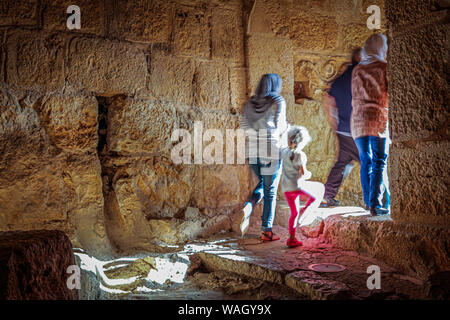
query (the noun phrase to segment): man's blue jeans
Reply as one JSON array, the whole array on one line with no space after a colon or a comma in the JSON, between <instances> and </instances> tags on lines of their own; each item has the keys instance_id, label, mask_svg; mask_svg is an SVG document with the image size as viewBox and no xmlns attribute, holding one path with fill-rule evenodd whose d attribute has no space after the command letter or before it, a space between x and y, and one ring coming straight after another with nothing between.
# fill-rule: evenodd
<instances>
[{"instance_id":1,"label":"man's blue jeans","mask_svg":"<svg viewBox=\"0 0 450 320\"><path fill-rule=\"evenodd\" d=\"M361 181L365 204L371 208L378 208L382 207L382 195L383 171L386 166L387 154L388 150L386 147L386 138L382 138L370 136L356 138L355 142L358 148L361 165Z\"/></svg>"},{"instance_id":2,"label":"man's blue jeans","mask_svg":"<svg viewBox=\"0 0 450 320\"><path fill-rule=\"evenodd\" d=\"M249 201L254 205L260 203L264 198L262 221L262 231L271 231L272 229L276 208L277 192L281 176L281 159L272 161L272 162L266 165L262 164L258 158L255 164L250 164L251 168L258 178L259 181L251 196ZM265 171L272 172L268 176ZM266 170L272 165L271 170Z\"/></svg>"}]
</instances>

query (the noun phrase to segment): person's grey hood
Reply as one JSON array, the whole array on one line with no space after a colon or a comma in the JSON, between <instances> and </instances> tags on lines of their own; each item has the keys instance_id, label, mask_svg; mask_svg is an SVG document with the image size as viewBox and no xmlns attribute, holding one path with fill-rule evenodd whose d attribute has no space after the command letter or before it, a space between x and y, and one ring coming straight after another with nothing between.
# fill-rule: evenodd
<instances>
[{"instance_id":1,"label":"person's grey hood","mask_svg":"<svg viewBox=\"0 0 450 320\"><path fill-rule=\"evenodd\" d=\"M256 122L263 117L273 104L280 96L282 85L282 80L280 76L276 74L265 74L261 79L256 90L256 94L249 99L246 104L244 110L244 114L250 126L251 126Z\"/></svg>"}]
</instances>

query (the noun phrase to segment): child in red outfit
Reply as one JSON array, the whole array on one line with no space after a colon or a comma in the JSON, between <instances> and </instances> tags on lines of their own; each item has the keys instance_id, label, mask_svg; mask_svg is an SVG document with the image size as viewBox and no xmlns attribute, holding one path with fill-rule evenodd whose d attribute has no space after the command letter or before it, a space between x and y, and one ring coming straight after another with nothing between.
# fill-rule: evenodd
<instances>
[{"instance_id":1,"label":"child in red outfit","mask_svg":"<svg viewBox=\"0 0 450 320\"><path fill-rule=\"evenodd\" d=\"M306 128L299 126L290 126L288 133L288 139L289 147L282 150L281 154L283 161L282 188L291 211L291 215L289 221L289 232L290 236L286 243L288 247L297 247L303 244L295 238L296 228L300 219L300 225L314 218L314 212L319 206L324 196L325 188L323 184L319 182L307 181L311 176L311 172L306 169L307 159L307 155L301 150L312 140ZM307 197L306 205L298 213L299 203L298 198L302 195Z\"/></svg>"}]
</instances>

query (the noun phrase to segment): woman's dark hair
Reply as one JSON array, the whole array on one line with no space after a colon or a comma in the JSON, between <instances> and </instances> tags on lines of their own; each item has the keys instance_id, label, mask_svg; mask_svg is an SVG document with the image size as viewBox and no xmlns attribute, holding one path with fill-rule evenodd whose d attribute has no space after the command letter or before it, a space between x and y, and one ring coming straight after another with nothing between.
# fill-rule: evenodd
<instances>
[{"instance_id":1,"label":"woman's dark hair","mask_svg":"<svg viewBox=\"0 0 450 320\"><path fill-rule=\"evenodd\" d=\"M282 88L282 78L277 74L270 73L272 74L267 74L263 75L256 89L255 95L260 98L265 97L271 95L280 95Z\"/></svg>"}]
</instances>

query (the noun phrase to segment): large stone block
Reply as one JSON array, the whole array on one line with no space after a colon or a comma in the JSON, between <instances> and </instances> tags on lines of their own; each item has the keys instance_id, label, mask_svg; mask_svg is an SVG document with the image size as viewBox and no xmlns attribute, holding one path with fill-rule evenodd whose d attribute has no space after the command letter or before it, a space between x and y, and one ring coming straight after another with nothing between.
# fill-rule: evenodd
<instances>
[{"instance_id":1,"label":"large stone block","mask_svg":"<svg viewBox=\"0 0 450 320\"><path fill-rule=\"evenodd\" d=\"M69 156L65 162L64 174L69 177L70 188L73 192L72 196L76 198L76 203L74 207L68 215L68 221L70 237L74 247L78 247L97 257L108 256L112 251L109 239L106 233L104 217L104 200L102 192L102 181L101 174L102 169L96 153L91 155L81 157L77 155L76 160Z\"/></svg>"},{"instance_id":2,"label":"large stone block","mask_svg":"<svg viewBox=\"0 0 450 320\"><path fill-rule=\"evenodd\" d=\"M229 69L223 64L201 62L198 67L195 74L196 76L194 86L195 93L194 98L194 104L203 109L209 109L230 110L231 108L230 94L229 90L230 86L229 79Z\"/></svg>"},{"instance_id":3,"label":"large stone block","mask_svg":"<svg viewBox=\"0 0 450 320\"><path fill-rule=\"evenodd\" d=\"M146 87L147 67L146 57L143 51L131 44L108 40L76 37L71 40L69 45L67 73L67 80L68 84L75 88L84 89L94 92L98 95L106 96L110 96L118 94L131 94Z\"/></svg>"},{"instance_id":4,"label":"large stone block","mask_svg":"<svg viewBox=\"0 0 450 320\"><path fill-rule=\"evenodd\" d=\"M6 71L8 84L16 85L28 89L32 89L44 91L52 91L59 90L63 87L64 81L63 65L64 43L63 38L57 35L47 35L25 30L20 32L16 30L8 32L7 37L7 60Z\"/></svg>"},{"instance_id":5,"label":"large stone block","mask_svg":"<svg viewBox=\"0 0 450 320\"><path fill-rule=\"evenodd\" d=\"M432 11L436 9L436 6L439 1L433 0L390 0L386 2L386 14L388 21L389 27L398 27L408 25L415 26L418 22L421 23L428 21L433 20L433 16ZM444 9L440 12L445 15Z\"/></svg>"},{"instance_id":6,"label":"large stone block","mask_svg":"<svg viewBox=\"0 0 450 320\"><path fill-rule=\"evenodd\" d=\"M172 19L174 7L172 2L160 0L155 1L151 0L147 0L131 1L121 0L116 3L114 22L112 27L115 33L120 37L127 40L150 43L151 42L168 42L171 32Z\"/></svg>"},{"instance_id":7,"label":"large stone block","mask_svg":"<svg viewBox=\"0 0 450 320\"><path fill-rule=\"evenodd\" d=\"M249 75L248 92L254 92L262 75L268 73L277 73L283 78L283 91L289 94L293 93L294 83L293 56L293 51L291 41L286 39L269 37L262 35L253 35L248 38L248 61Z\"/></svg>"},{"instance_id":8,"label":"large stone block","mask_svg":"<svg viewBox=\"0 0 450 320\"><path fill-rule=\"evenodd\" d=\"M342 52L347 53L350 57L351 50L355 47L362 47L369 36L373 34L373 30L368 29L365 21L361 21L364 23L354 23L343 25L340 33L342 34ZM378 31L382 33L382 30Z\"/></svg>"},{"instance_id":9,"label":"large stone block","mask_svg":"<svg viewBox=\"0 0 450 320\"><path fill-rule=\"evenodd\" d=\"M144 209L144 213L147 219L156 218L171 218L180 213L187 207L192 193L192 184L194 177L194 170L193 166L180 165L178 166L172 164L169 160L158 159L153 159L153 163L148 161L137 164L137 168L134 168L132 183L136 194Z\"/></svg>"},{"instance_id":10,"label":"large stone block","mask_svg":"<svg viewBox=\"0 0 450 320\"><path fill-rule=\"evenodd\" d=\"M223 59L242 65L244 61L244 38L242 20L242 13L238 11L224 10L220 8L213 9L212 18L212 22L211 35L212 39L211 48L213 58Z\"/></svg>"},{"instance_id":11,"label":"large stone block","mask_svg":"<svg viewBox=\"0 0 450 320\"><path fill-rule=\"evenodd\" d=\"M380 259L404 273L424 280L435 273L448 271L449 262L448 251L449 233L446 227L435 226L423 224L409 223L405 224L392 221L388 216L370 217L366 216L356 217L345 217L341 215L333 215L325 219L324 238L336 247L348 250L352 250L368 254Z\"/></svg>"},{"instance_id":12,"label":"large stone block","mask_svg":"<svg viewBox=\"0 0 450 320\"><path fill-rule=\"evenodd\" d=\"M39 0L3 0L0 6L0 26L7 25L34 26L38 25L39 14L38 10L39 4Z\"/></svg>"},{"instance_id":13,"label":"large stone block","mask_svg":"<svg viewBox=\"0 0 450 320\"><path fill-rule=\"evenodd\" d=\"M38 112L31 106L25 104L26 99L21 94L12 92L0 87L0 143L1 147L0 166L0 175L6 179L14 180L16 177L11 175L12 172L17 172L17 177L25 175L30 172L25 164L20 160L24 159L35 160L43 155L48 146L45 130L41 127ZM19 104L19 100L22 101L23 106Z\"/></svg>"},{"instance_id":14,"label":"large stone block","mask_svg":"<svg viewBox=\"0 0 450 320\"><path fill-rule=\"evenodd\" d=\"M337 41L338 37L338 25L334 17L326 16L311 15L306 12L300 12L291 19L291 24L290 37L296 50L309 51L326 51L324 52L334 51L338 45Z\"/></svg>"},{"instance_id":15,"label":"large stone block","mask_svg":"<svg viewBox=\"0 0 450 320\"><path fill-rule=\"evenodd\" d=\"M392 216L395 221L437 224L448 224L448 174L449 144L446 140L439 142L427 142L419 143L414 146L405 146L395 143L391 151L390 171L392 198Z\"/></svg>"},{"instance_id":16,"label":"large stone block","mask_svg":"<svg viewBox=\"0 0 450 320\"><path fill-rule=\"evenodd\" d=\"M177 58L169 56L158 50L153 50L151 57L151 61L149 81L149 89L155 97L163 101L169 101L187 105L193 105L194 99L194 86L193 84L196 65L193 60L185 58Z\"/></svg>"},{"instance_id":17,"label":"large stone block","mask_svg":"<svg viewBox=\"0 0 450 320\"><path fill-rule=\"evenodd\" d=\"M42 8L43 24L44 29L66 31L72 33L74 32L85 33L100 35L104 35L105 31L105 11L104 2L96 0L82 0L74 2L67 0L44 0L41 4ZM76 4L80 9L81 17L81 29L67 29L67 21L69 14L67 14L67 10L68 6Z\"/></svg>"},{"instance_id":18,"label":"large stone block","mask_svg":"<svg viewBox=\"0 0 450 320\"><path fill-rule=\"evenodd\" d=\"M238 113L243 110L244 105L247 99L247 68L229 68L230 82L231 107L235 110L232 111Z\"/></svg>"},{"instance_id":19,"label":"large stone block","mask_svg":"<svg viewBox=\"0 0 450 320\"><path fill-rule=\"evenodd\" d=\"M450 261L448 251L450 235L448 228L421 224L408 224L386 223L381 226L373 247L373 253L375 257L384 261L397 268L404 273L419 277L424 280L435 273L449 271Z\"/></svg>"},{"instance_id":20,"label":"large stone block","mask_svg":"<svg viewBox=\"0 0 450 320\"><path fill-rule=\"evenodd\" d=\"M98 109L97 100L92 96L85 96L51 95L45 97L40 106L38 106L40 117L40 123L45 129L48 136L57 147L62 149L83 151L88 150L94 151L98 143L97 122L97 115Z\"/></svg>"},{"instance_id":21,"label":"large stone block","mask_svg":"<svg viewBox=\"0 0 450 320\"><path fill-rule=\"evenodd\" d=\"M70 176L66 174L64 168L67 164L59 159L36 159L35 155L31 155L29 159L21 159L22 166L33 167L22 173L20 172L10 172L16 178L6 182L3 177L0 192L0 225L2 230L15 230L20 229L25 230L34 229L45 226L47 228L54 227L65 230L67 229L67 216L77 205L77 200ZM26 176L20 177L21 174Z\"/></svg>"},{"instance_id":22,"label":"large stone block","mask_svg":"<svg viewBox=\"0 0 450 320\"><path fill-rule=\"evenodd\" d=\"M388 64L390 109L389 114L392 136L394 140L424 139L430 136L434 133L445 129L449 113L448 101L450 97L447 82L447 61L449 45L445 40L449 32L448 25L430 25L423 28L399 34L393 32L389 50L389 59L396 61Z\"/></svg>"},{"instance_id":23,"label":"large stone block","mask_svg":"<svg viewBox=\"0 0 450 320\"><path fill-rule=\"evenodd\" d=\"M229 129L235 129L239 128L239 118L238 114L234 115L227 110L205 110L198 108L187 107L183 108L178 108L177 110L178 127L189 131L193 138L194 130L194 126L196 121L200 121L203 129L203 135L207 129L214 129L219 130L225 140L226 130Z\"/></svg>"},{"instance_id":24,"label":"large stone block","mask_svg":"<svg viewBox=\"0 0 450 320\"><path fill-rule=\"evenodd\" d=\"M153 158L144 157L138 158L132 158L125 157L117 159L113 158L102 160L103 167L108 174L104 181L105 191L112 194L116 199L119 212L121 219L135 220L139 215L149 220L152 219L171 218L179 214L186 208L191 197L194 174L194 166L182 165L174 165L169 159L161 157Z\"/></svg>"},{"instance_id":25,"label":"large stone block","mask_svg":"<svg viewBox=\"0 0 450 320\"><path fill-rule=\"evenodd\" d=\"M271 31L272 35L279 37L289 38L290 26L290 18L292 14L291 10L292 6L292 1L290 0L270 1L272 0L259 0L255 2L256 8L254 8L253 13L251 19L253 23L257 20L260 20L256 23L265 23L265 21L270 22L267 26Z\"/></svg>"},{"instance_id":26,"label":"large stone block","mask_svg":"<svg viewBox=\"0 0 450 320\"><path fill-rule=\"evenodd\" d=\"M42 228L55 228L66 231L75 245L81 246L90 252L103 253L110 251L102 220L103 214L103 203L100 165L95 152L91 152L95 150L96 126L96 101L85 97L61 96L48 96L44 99L29 96L12 91L3 90L0 96L0 138L2 149L0 160L0 230L24 230ZM90 150L90 155L81 153Z\"/></svg>"},{"instance_id":27,"label":"large stone block","mask_svg":"<svg viewBox=\"0 0 450 320\"><path fill-rule=\"evenodd\" d=\"M140 100L128 98L115 97L108 106L107 135L107 144L108 150L124 154L138 154L145 153L169 155L172 146L171 137L172 133L177 125L176 110L172 105L158 103L148 100Z\"/></svg>"},{"instance_id":28,"label":"large stone block","mask_svg":"<svg viewBox=\"0 0 450 320\"><path fill-rule=\"evenodd\" d=\"M211 40L210 19L210 13L207 9L206 4L199 4L194 6L187 6L183 5L177 6L175 12L174 23L173 40L172 44L175 52L178 55L187 55L205 58L209 58L211 54L211 48L210 44Z\"/></svg>"},{"instance_id":29,"label":"large stone block","mask_svg":"<svg viewBox=\"0 0 450 320\"><path fill-rule=\"evenodd\" d=\"M249 178L250 171L248 166L244 165L235 166L229 165L218 165L214 166L204 166L197 170L198 177L197 180L200 185L200 193L193 194L193 199L196 206L200 208L210 208L214 209L228 207L234 207L242 205L249 196L250 189Z\"/></svg>"},{"instance_id":30,"label":"large stone block","mask_svg":"<svg viewBox=\"0 0 450 320\"><path fill-rule=\"evenodd\" d=\"M69 266L76 266L71 244L67 236L63 232L54 230L53 231L37 230L38 231L20 232L8 232L0 233L0 268L1 272L0 283L0 300L73 300L77 299L77 289L72 290L67 286L70 281L69 276L73 273L68 273Z\"/></svg>"}]
</instances>

